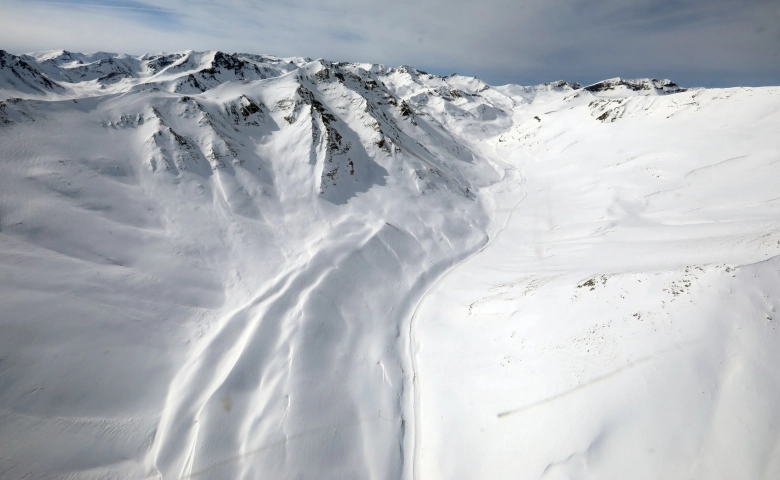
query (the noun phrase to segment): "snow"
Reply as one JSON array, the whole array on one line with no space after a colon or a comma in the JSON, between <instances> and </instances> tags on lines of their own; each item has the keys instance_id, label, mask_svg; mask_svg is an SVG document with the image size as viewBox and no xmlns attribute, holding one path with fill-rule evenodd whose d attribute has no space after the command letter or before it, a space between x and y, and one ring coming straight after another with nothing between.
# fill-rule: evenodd
<instances>
[{"instance_id":1,"label":"snow","mask_svg":"<svg viewBox=\"0 0 780 480\"><path fill-rule=\"evenodd\" d=\"M613 123L588 122L587 98L580 106L564 110L558 98L521 113L522 119L539 112L539 129L518 128L531 136L507 135L498 152L518 163L528 195L512 212L509 223L490 246L450 273L426 298L415 321L418 376L416 471L420 478L775 478L779 470L777 444L779 379L774 368L778 360L776 320L780 235L775 179L780 175L775 130L778 118L776 89L734 89L681 94L650 103L638 97L624 103L626 115Z\"/></svg>"},{"instance_id":2,"label":"snow","mask_svg":"<svg viewBox=\"0 0 780 480\"><path fill-rule=\"evenodd\" d=\"M776 478L780 469L776 321L780 225L777 188L780 88L683 90L666 81L611 79L604 90L561 81L537 86L489 86L474 77L429 75L414 68L196 51L135 56L54 51L18 56L4 53L0 90L0 478Z\"/></svg>"}]
</instances>

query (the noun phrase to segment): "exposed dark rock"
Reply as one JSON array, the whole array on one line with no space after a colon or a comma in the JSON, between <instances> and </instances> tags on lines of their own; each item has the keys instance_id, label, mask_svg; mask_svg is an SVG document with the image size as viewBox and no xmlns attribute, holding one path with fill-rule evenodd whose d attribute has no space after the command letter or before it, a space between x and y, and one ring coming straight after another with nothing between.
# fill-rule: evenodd
<instances>
[{"instance_id":1,"label":"exposed dark rock","mask_svg":"<svg viewBox=\"0 0 780 480\"><path fill-rule=\"evenodd\" d=\"M619 87L625 87L633 91L654 91L661 94L685 92L686 89L681 88L675 83L667 79L662 80L654 79L628 79L616 78L606 80L584 87L584 90L591 92L600 92L613 90Z\"/></svg>"}]
</instances>

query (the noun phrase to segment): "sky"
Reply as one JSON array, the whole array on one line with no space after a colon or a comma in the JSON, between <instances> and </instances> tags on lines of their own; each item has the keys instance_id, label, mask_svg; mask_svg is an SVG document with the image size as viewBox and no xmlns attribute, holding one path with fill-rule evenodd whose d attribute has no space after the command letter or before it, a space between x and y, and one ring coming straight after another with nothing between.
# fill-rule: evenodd
<instances>
[{"instance_id":1,"label":"sky","mask_svg":"<svg viewBox=\"0 0 780 480\"><path fill-rule=\"evenodd\" d=\"M684 86L739 86L780 85L780 0L392 0L155 0L0 0L0 48L15 53L60 49L81 52L105 51L134 54L179 51L188 49L267 54L413 66L437 74L457 73L479 77L491 84L534 84L561 79L587 84L615 76L669 78Z\"/></svg>"}]
</instances>

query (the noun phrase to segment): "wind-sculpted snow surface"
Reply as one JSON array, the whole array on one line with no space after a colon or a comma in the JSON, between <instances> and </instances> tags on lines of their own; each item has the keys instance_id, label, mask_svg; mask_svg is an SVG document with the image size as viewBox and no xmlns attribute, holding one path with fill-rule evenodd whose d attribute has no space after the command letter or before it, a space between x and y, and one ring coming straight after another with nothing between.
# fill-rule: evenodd
<instances>
[{"instance_id":1,"label":"wind-sculpted snow surface","mask_svg":"<svg viewBox=\"0 0 780 480\"><path fill-rule=\"evenodd\" d=\"M16 56L0 53L0 478L535 478L546 476L636 477L622 456L654 451L638 460L651 475L708 477L736 437L725 439L733 423L763 426L760 445L740 450L728 471L774 477L776 419L770 401L780 391L774 378L773 268L780 228L771 183L779 156L771 133L778 122L779 89L683 90L669 81L612 79L589 87L562 81L531 87L492 87L473 77L431 75L412 68L216 52L189 52L136 56L58 51ZM652 364L659 372L642 391L632 382ZM719 379L732 387L721 402L712 400ZM720 296L746 288L729 311ZM655 439L652 448L636 440L646 431Z\"/></svg>"}]
</instances>

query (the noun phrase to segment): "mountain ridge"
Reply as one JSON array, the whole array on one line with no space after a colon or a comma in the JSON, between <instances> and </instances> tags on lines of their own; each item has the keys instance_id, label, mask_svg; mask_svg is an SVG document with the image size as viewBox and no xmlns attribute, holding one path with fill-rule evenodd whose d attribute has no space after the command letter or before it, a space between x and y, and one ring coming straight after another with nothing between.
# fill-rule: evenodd
<instances>
[{"instance_id":1,"label":"mountain ridge","mask_svg":"<svg viewBox=\"0 0 780 480\"><path fill-rule=\"evenodd\" d=\"M191 50L169 53L134 55L99 52L88 54L70 52L65 50L54 50L16 55L3 51L3 69L8 61L14 61L30 72L42 85L53 84L44 89L33 87L33 92L42 93L57 88L57 81L78 85L94 81L93 89L98 91L124 80L123 88L163 88L179 93L191 93L202 92L227 81L261 80L285 74L308 63L319 62L324 65L360 68L370 73L388 75L396 72L431 79L442 79L461 78L479 84L481 89L488 86L476 77L464 77L456 73L444 76L434 75L410 66L388 67L384 65L346 62L335 62L304 57L280 57L242 53L228 53L217 50L200 52ZM561 80L523 87L529 91L550 88L586 89L593 92L624 86L632 90L657 93L671 93L681 90L670 80L612 78L584 86L576 82ZM56 89L62 94L65 89ZM513 87L513 83L503 87Z\"/></svg>"}]
</instances>

